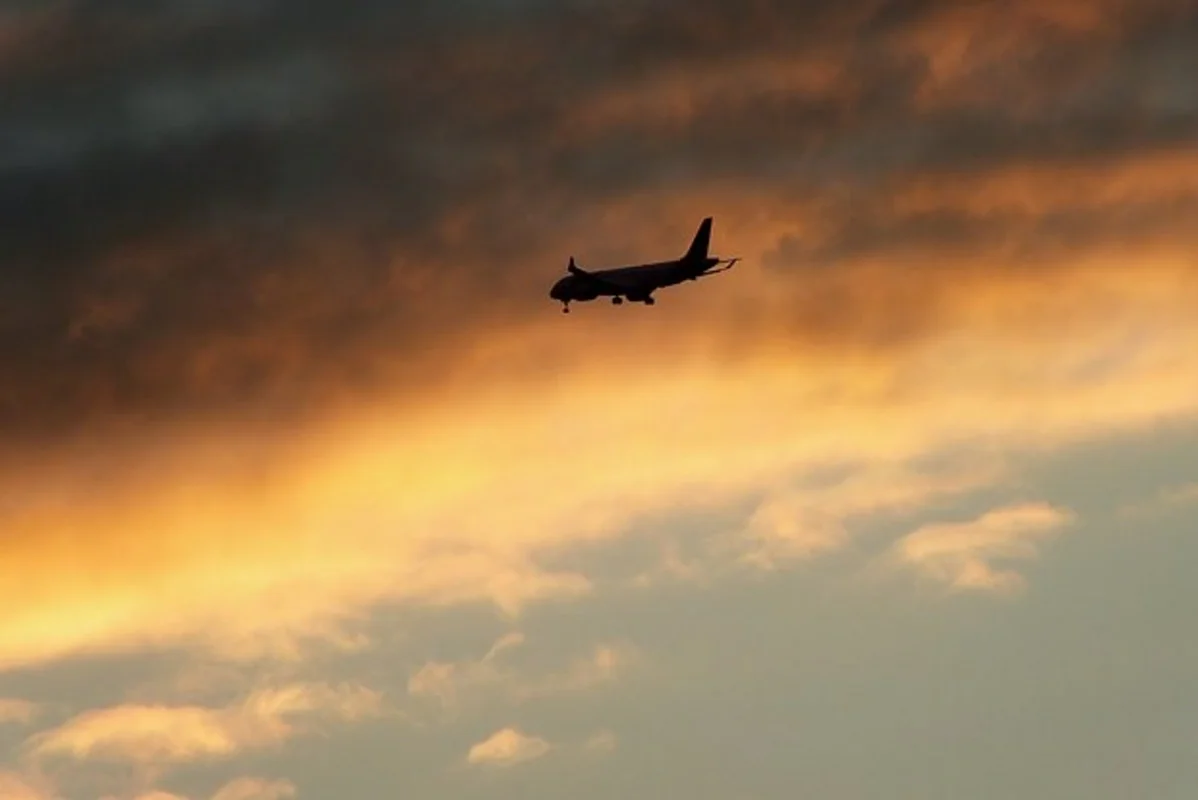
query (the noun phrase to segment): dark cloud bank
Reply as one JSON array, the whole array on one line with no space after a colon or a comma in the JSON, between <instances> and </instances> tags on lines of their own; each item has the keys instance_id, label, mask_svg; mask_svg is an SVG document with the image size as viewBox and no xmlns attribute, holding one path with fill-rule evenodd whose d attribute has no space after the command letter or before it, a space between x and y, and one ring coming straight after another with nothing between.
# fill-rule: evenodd
<instances>
[{"instance_id":1,"label":"dark cloud bank","mask_svg":"<svg viewBox=\"0 0 1198 800\"><path fill-rule=\"evenodd\" d=\"M1134 207L1063 209L1048 217L978 216L954 209L904 216L888 207L889 190L911 176L968 176L1020 164L1103 164L1149 152L1191 147L1198 133L1198 11L1192 2L1105 3L1096 26L1069 26L1067 13L1008 21L1019 48L958 76L950 99L929 105L930 55L908 45L915 31L949 39L963 35L948 0L909 2L502 2L105 2L0 6L0 432L9 442L212 412L295 413L331 397L401 379L429 381L459 343L494 326L554 310L542 296L560 258L552 235L579 225L589 209L634 192L731 180L794 199L794 217L821 220L826 233L815 242L780 241L768 261L782 277L903 249L960 258L1016 236L1030 256L1094 235L1186 235L1198 192ZM835 67L830 91L801 93L754 87L695 106L687 121L668 130L632 115L587 130L570 124L591 99L644 86L656 76L733 68L751 59L790 59L816 52ZM1046 2L1039 6L1066 12L1080 4Z\"/></svg>"}]
</instances>

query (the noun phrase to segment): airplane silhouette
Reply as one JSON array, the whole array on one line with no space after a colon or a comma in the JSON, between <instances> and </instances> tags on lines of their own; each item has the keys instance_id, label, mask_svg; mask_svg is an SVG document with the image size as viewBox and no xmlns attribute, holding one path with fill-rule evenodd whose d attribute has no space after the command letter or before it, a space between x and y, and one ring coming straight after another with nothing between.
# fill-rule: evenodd
<instances>
[{"instance_id":1,"label":"airplane silhouette","mask_svg":"<svg viewBox=\"0 0 1198 800\"><path fill-rule=\"evenodd\" d=\"M613 304L620 305L625 300L652 305L656 302L651 294L656 290L730 269L741 258L721 259L709 255L712 219L708 217L702 220L689 248L680 259L592 271L584 270L576 265L574 257L570 258L567 269L570 274L557 281L548 293L550 298L563 303L562 313L568 313L570 301L589 302L600 296L611 296Z\"/></svg>"}]
</instances>

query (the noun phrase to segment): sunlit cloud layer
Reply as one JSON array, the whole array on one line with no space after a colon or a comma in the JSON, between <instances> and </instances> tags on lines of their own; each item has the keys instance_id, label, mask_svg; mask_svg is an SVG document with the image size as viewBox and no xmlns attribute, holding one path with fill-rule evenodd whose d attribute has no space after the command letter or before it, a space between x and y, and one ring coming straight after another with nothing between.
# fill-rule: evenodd
<instances>
[{"instance_id":1,"label":"sunlit cloud layer","mask_svg":"<svg viewBox=\"0 0 1198 800\"><path fill-rule=\"evenodd\" d=\"M769 555L805 556L844 542L839 526L853 513L908 507L941 493L966 491L996 478L1003 451L1044 448L1190 413L1198 396L1195 337L1185 301L1165 306L1166 292L1184 298L1183 285L1162 278L1158 297L1146 268L1122 294L1115 278L1104 275L1026 307L1002 296L961 309L977 320L890 358L787 355L784 341L732 363L714 364L695 354L668 365L587 356L588 373L560 379L551 390L537 380L394 418L385 409L336 420L324 432L286 445L251 491L195 459L176 467L169 449L156 475L113 481L98 495L45 478L46 503L13 518L4 569L3 653L9 664L30 663L84 649L207 641L231 656L269 653L274 645L332 634L377 602L440 604L485 601L516 614L528 602L581 597L594 589L590 576L549 567L544 559L563 545L616 538L637 518L679 506L724 508L774 487L747 526L747 540ZM914 464L964 446L981 448L987 459L938 476ZM861 465L849 482L828 487L803 487L804 472L845 461ZM1067 314L1087 295L1106 304L1101 323L1095 306ZM230 438L221 444L234 454L242 445Z\"/></svg>"},{"instance_id":2,"label":"sunlit cloud layer","mask_svg":"<svg viewBox=\"0 0 1198 800\"><path fill-rule=\"evenodd\" d=\"M743 573L781 581L793 566L839 556L909 587L1017 601L1044 556L1087 521L1021 480L1024 458L1198 417L1197 3L1187 0L1021 0L1012 3L625 1L597 11L585 3L349 2L145 4L115 0L0 9L0 403L0 674L36 674L96 657L197 659L175 675L80 703L4 689L0 730L26 742L0 777L0 797L56 798L55 770L99 763L151 768L220 763L232 770L195 793L146 779L126 796L248 800L302 796L302 787L230 763L375 718L433 715L447 725L473 714L618 690L653 654L608 633L565 647L526 626L527 613L683 580L698 588ZM586 267L677 255L704 216L715 216L713 250L745 259L727 274L661 292L656 306L577 304L568 317L545 295L571 255ZM503 626L468 655L436 656L411 643L404 666L378 661L393 643L382 613L493 610ZM467 765L514 766L568 745L501 720L463 754ZM1181 477L1124 515L1140 518L1194 502L1193 475ZM643 558L619 575L587 555L621 546ZM624 732L603 730L568 746L611 754ZM337 670L349 662L392 677L394 690ZM861 531L878 520L903 526L886 540ZM694 533L685 521L699 513L719 524Z\"/></svg>"}]
</instances>

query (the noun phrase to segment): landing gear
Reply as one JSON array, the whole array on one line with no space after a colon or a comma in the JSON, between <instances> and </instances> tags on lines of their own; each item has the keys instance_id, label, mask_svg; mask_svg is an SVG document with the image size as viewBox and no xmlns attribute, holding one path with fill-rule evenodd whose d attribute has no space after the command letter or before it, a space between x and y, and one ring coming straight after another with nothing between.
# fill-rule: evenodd
<instances>
[{"instance_id":1,"label":"landing gear","mask_svg":"<svg viewBox=\"0 0 1198 800\"><path fill-rule=\"evenodd\" d=\"M653 297L646 297L643 302L648 306L654 305L656 301Z\"/></svg>"},{"instance_id":2,"label":"landing gear","mask_svg":"<svg viewBox=\"0 0 1198 800\"><path fill-rule=\"evenodd\" d=\"M611 301L613 305L621 305L623 302L623 298L620 296L613 296Z\"/></svg>"},{"instance_id":3,"label":"landing gear","mask_svg":"<svg viewBox=\"0 0 1198 800\"><path fill-rule=\"evenodd\" d=\"M566 314L570 313L569 304L568 302L563 302L562 313Z\"/></svg>"}]
</instances>

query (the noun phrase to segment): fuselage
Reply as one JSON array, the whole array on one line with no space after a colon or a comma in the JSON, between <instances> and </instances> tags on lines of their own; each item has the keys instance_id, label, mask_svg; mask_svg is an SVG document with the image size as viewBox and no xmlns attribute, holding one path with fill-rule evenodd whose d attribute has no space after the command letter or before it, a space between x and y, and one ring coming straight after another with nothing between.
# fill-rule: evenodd
<instances>
[{"instance_id":1,"label":"fuselage","mask_svg":"<svg viewBox=\"0 0 1198 800\"><path fill-rule=\"evenodd\" d=\"M573 274L563 277L554 284L550 292L550 298L560 301L586 302L601 296L626 297L631 300L642 300L648 297L657 289L696 279L719 261L715 258L706 257L696 260L681 259L598 270L583 274Z\"/></svg>"}]
</instances>

